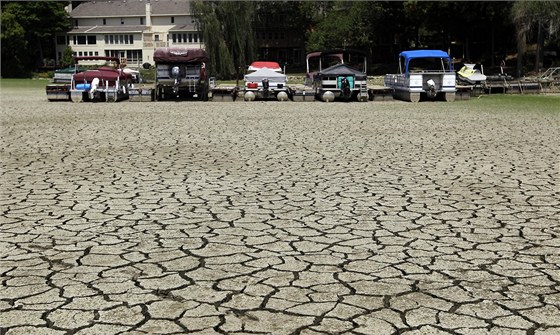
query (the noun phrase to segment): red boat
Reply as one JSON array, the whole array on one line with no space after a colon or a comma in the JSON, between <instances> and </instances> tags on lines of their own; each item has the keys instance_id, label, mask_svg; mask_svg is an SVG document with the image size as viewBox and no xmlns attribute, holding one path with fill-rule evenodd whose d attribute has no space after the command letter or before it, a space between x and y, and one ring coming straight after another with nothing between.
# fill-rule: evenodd
<instances>
[{"instance_id":1,"label":"red boat","mask_svg":"<svg viewBox=\"0 0 560 335\"><path fill-rule=\"evenodd\" d=\"M114 66L102 66L96 69L75 73L72 78L70 93L72 102L92 101L115 102L129 98L128 90L130 83L132 83L132 75L123 71L120 67L120 58L114 57L82 56L84 57L75 57L75 62L77 67L78 62L84 60L104 60L108 62L113 62Z\"/></svg>"}]
</instances>

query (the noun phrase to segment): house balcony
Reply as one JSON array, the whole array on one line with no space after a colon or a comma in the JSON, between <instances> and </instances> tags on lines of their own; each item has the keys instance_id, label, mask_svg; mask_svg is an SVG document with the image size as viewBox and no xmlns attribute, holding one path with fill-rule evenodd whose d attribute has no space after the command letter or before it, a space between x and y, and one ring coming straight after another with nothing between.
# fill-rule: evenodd
<instances>
[{"instance_id":1,"label":"house balcony","mask_svg":"<svg viewBox=\"0 0 560 335\"><path fill-rule=\"evenodd\" d=\"M169 45L169 43L165 41L144 41L143 43L143 47L146 48L153 48L168 47Z\"/></svg>"}]
</instances>

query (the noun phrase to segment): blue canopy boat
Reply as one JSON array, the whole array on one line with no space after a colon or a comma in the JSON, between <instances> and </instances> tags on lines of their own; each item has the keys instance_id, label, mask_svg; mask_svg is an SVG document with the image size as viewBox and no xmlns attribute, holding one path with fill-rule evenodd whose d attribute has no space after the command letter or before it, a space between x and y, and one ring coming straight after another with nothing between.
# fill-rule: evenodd
<instances>
[{"instance_id":1,"label":"blue canopy boat","mask_svg":"<svg viewBox=\"0 0 560 335\"><path fill-rule=\"evenodd\" d=\"M446 101L454 101L456 89L455 83L456 79L456 75L453 69L453 64L450 57L446 52L439 50L414 50L410 51L404 51L399 54L399 74L387 74L384 79L385 86L393 88L394 92L394 97L400 99L408 101L417 102L422 98L433 99L442 98Z\"/></svg>"}]
</instances>

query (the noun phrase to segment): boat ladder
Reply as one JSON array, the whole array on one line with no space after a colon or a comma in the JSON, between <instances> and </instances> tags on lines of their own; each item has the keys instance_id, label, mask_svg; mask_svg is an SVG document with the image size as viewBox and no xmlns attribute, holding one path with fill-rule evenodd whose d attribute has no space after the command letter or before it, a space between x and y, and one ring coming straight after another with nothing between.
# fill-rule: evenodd
<instances>
[{"instance_id":1,"label":"boat ladder","mask_svg":"<svg viewBox=\"0 0 560 335\"><path fill-rule=\"evenodd\" d=\"M186 80L188 80L188 89L189 93L196 93L196 84L197 82L196 77L192 76L194 77L190 77Z\"/></svg>"},{"instance_id":2,"label":"boat ladder","mask_svg":"<svg viewBox=\"0 0 560 335\"><path fill-rule=\"evenodd\" d=\"M368 91L367 84L363 84L365 85L361 85L360 88L359 95L360 101L367 101L368 99Z\"/></svg>"}]
</instances>

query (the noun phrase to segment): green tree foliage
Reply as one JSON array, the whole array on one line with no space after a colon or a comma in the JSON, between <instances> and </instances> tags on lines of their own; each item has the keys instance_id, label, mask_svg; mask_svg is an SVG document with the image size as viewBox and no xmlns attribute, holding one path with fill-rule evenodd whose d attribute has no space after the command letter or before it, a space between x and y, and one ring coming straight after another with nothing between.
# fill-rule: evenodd
<instances>
[{"instance_id":1,"label":"green tree foliage","mask_svg":"<svg viewBox=\"0 0 560 335\"><path fill-rule=\"evenodd\" d=\"M28 43L25 37L25 30L18 21L16 14L9 11L2 10L1 19L1 54L2 60L1 65L2 77L11 77L19 73L24 73L27 75L29 71L25 69L25 65L29 62L29 56L26 51Z\"/></svg>"},{"instance_id":2,"label":"green tree foliage","mask_svg":"<svg viewBox=\"0 0 560 335\"><path fill-rule=\"evenodd\" d=\"M56 33L66 31L69 23L67 14L64 8L66 2L54 1L40 1L18 2L2 1L1 25L2 61L1 67L3 77L23 76L28 75L30 71L36 70L42 63L44 58L54 58L54 39Z\"/></svg>"},{"instance_id":3,"label":"green tree foliage","mask_svg":"<svg viewBox=\"0 0 560 335\"><path fill-rule=\"evenodd\" d=\"M242 72L254 56L255 43L254 36L254 30L252 25L255 8L255 3L248 1L233 2L227 1L193 1L191 9L203 36L206 49L210 56L210 63L209 70L210 74L222 79L228 79Z\"/></svg>"},{"instance_id":4,"label":"green tree foliage","mask_svg":"<svg viewBox=\"0 0 560 335\"><path fill-rule=\"evenodd\" d=\"M367 28L364 15L367 10L368 2L358 2L336 1L330 7L323 6L323 16L308 34L307 48L310 50L317 50L342 47L346 48L350 47L361 48L367 45L369 41L367 34Z\"/></svg>"},{"instance_id":5,"label":"green tree foliage","mask_svg":"<svg viewBox=\"0 0 560 335\"><path fill-rule=\"evenodd\" d=\"M74 57L72 48L69 46L67 46L64 50L62 55L61 64L63 67L67 67L73 65L74 63Z\"/></svg>"},{"instance_id":6,"label":"green tree foliage","mask_svg":"<svg viewBox=\"0 0 560 335\"><path fill-rule=\"evenodd\" d=\"M434 2L424 1L408 1L404 3L405 14L409 28L407 44L414 48L433 47L448 49L452 43L458 43L463 47L459 50L453 50L453 56L473 62L482 61L481 55L472 49L473 41L485 42L491 54L494 46L496 35L504 36L509 29L508 23L508 13L511 6L511 2L486 2L482 1L462 2L456 2L438 1Z\"/></svg>"},{"instance_id":7,"label":"green tree foliage","mask_svg":"<svg viewBox=\"0 0 560 335\"><path fill-rule=\"evenodd\" d=\"M511 15L516 28L517 52L518 50L517 65L517 73L519 77L523 72L523 60L527 47L527 40L531 32L537 30L537 37L536 39L537 49L535 53L535 71L538 71L542 60L542 52L545 42L545 35L547 35L549 42L558 45L559 40L557 34L560 30L560 2L554 1L524 1L516 1L512 9Z\"/></svg>"}]
</instances>

